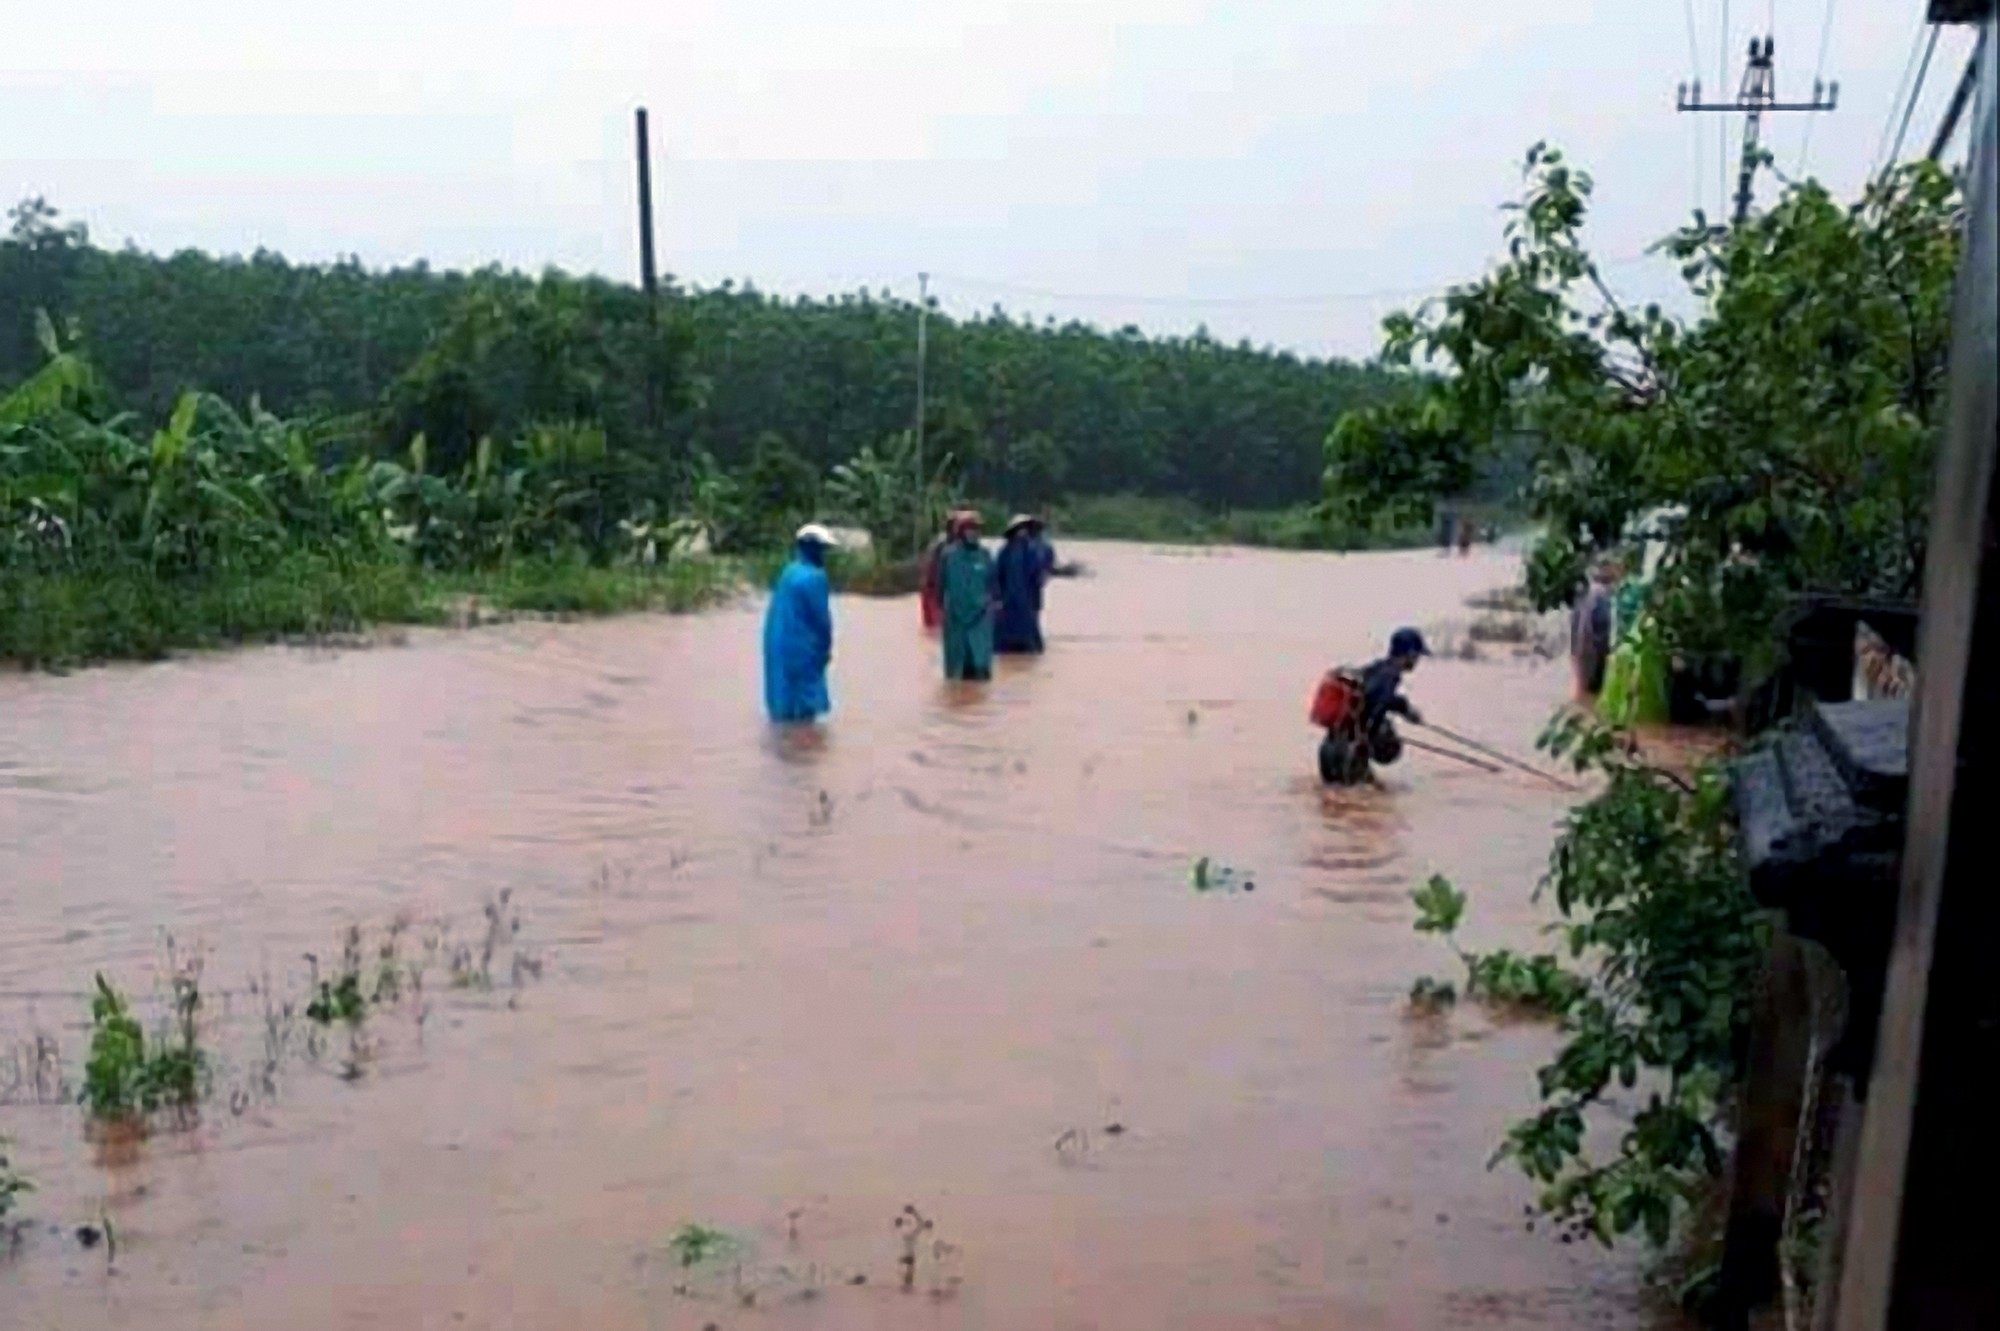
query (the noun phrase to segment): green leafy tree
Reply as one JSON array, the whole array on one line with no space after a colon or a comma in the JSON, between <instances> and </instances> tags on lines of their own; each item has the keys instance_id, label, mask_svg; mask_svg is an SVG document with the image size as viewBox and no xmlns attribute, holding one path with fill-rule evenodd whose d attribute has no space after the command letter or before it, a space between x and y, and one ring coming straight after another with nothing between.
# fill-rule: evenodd
<instances>
[{"instance_id":1,"label":"green leafy tree","mask_svg":"<svg viewBox=\"0 0 2000 1331\"><path fill-rule=\"evenodd\" d=\"M1530 562L1530 590L1543 607L1568 601L1591 551L1621 540L1642 516L1663 508L1664 564L1654 585L1653 608L1676 647L1735 652L1757 667L1772 659L1771 625L1786 598L1804 590L1909 594L1921 570L1930 460L1937 435L1961 213L1958 185L1935 165L1914 164L1883 175L1854 207L1839 206L1816 181L1789 185L1773 209L1731 229L1696 218L1657 247L1676 262L1702 312L1693 322L1620 301L1583 243L1593 180L1540 144L1527 156L1525 193L1510 209L1504 259L1486 276L1386 322L1385 362L1440 371L1421 404L1344 418L1329 441L1329 499L1362 495L1369 504L1426 503L1465 477L1464 440L1532 440L1528 502L1546 531Z\"/></svg>"},{"instance_id":2,"label":"green leafy tree","mask_svg":"<svg viewBox=\"0 0 2000 1331\"><path fill-rule=\"evenodd\" d=\"M1428 525L1438 501L1464 491L1476 476L1476 453L1448 401L1434 396L1415 402L1386 404L1355 410L1342 416L1328 437L1325 481L1328 516L1357 526L1381 522Z\"/></svg>"},{"instance_id":3,"label":"green leafy tree","mask_svg":"<svg viewBox=\"0 0 2000 1331\"><path fill-rule=\"evenodd\" d=\"M1462 480L1467 439L1475 468L1526 445L1528 502L1545 530L1529 562L1529 589L1544 608L1569 599L1589 554L1647 527L1663 549L1647 608L1675 648L1733 653L1756 671L1775 659L1774 625L1787 598L1806 590L1909 594L1921 572L1930 462L1938 426L1962 207L1955 181L1928 163L1898 168L1873 182L1857 205L1841 207L1815 182L1789 184L1772 210L1730 229L1696 218L1657 247L1676 262L1701 312L1689 321L1621 302L1582 243L1592 180L1539 144L1527 156L1525 194L1510 210L1504 259L1484 277L1387 323L1386 362L1435 373L1419 402L1345 417L1329 441L1329 503L1427 504ZM1565 716L1543 742L1604 779L1602 791L1570 813L1541 888L1553 897L1573 974L1561 1011L1562 1045L1538 1078L1542 1108L1510 1129L1499 1153L1543 1185L1542 1206L1572 1232L1608 1242L1636 1230L1658 1245L1722 1168L1718 1113L1736 1079L1747 1000L1765 940L1736 861L1723 779L1712 769L1688 779L1645 762L1626 735ZM1468 985L1541 985L1535 958L1469 958ZM1420 928L1452 936L1465 904L1447 883L1419 893ZM1615 1135L1609 1152L1586 1145L1596 1122ZM1431 981L1420 996L1435 1006L1447 989Z\"/></svg>"},{"instance_id":4,"label":"green leafy tree","mask_svg":"<svg viewBox=\"0 0 2000 1331\"><path fill-rule=\"evenodd\" d=\"M63 310L63 296L75 281L89 251L87 229L80 223L60 223L60 214L41 197L29 197L8 210L9 229L6 240L0 243L0 292L8 293L0 299L0 368L10 363L24 367L38 365L45 339L39 324Z\"/></svg>"},{"instance_id":5,"label":"green leafy tree","mask_svg":"<svg viewBox=\"0 0 2000 1331\"><path fill-rule=\"evenodd\" d=\"M820 474L809 459L773 430L760 434L741 480L745 518L745 544L751 548L782 549L793 531L811 517L819 502Z\"/></svg>"},{"instance_id":6,"label":"green leafy tree","mask_svg":"<svg viewBox=\"0 0 2000 1331\"><path fill-rule=\"evenodd\" d=\"M617 467L639 458L655 472L656 503L685 489L693 456L706 452L725 473L744 478L767 435L779 436L820 475L909 426L915 397L914 304L865 291L823 299L778 298L744 285L666 292L656 333L639 292L596 279L485 270L367 269L354 260L300 265L263 250L246 257L106 251L36 201L0 243L0 386L32 376L43 362L33 334L36 310L81 333L114 403L157 427L191 385L238 404L255 400L279 417L367 415L370 429L342 432L340 461L364 450L395 459L422 433L436 474L455 477L484 437L512 441L537 420L589 420L603 427ZM1394 395L1400 378L1376 368L1222 343L1205 333L1162 337L1017 318L997 309L964 319L934 309L930 322L928 448L957 457L970 492L1020 507L1081 495L1131 494L1185 500L1208 511L1298 505L1317 496L1326 423L1347 408ZM649 380L661 386L658 421L648 401Z\"/></svg>"},{"instance_id":7,"label":"green leafy tree","mask_svg":"<svg viewBox=\"0 0 2000 1331\"><path fill-rule=\"evenodd\" d=\"M399 449L418 433L427 439L436 466L449 472L463 466L482 437L518 435L535 422L574 421L594 423L614 447L659 455L661 444L649 419L648 395L657 382L666 407L675 404L690 391L683 368L687 334L684 323L671 317L658 329L647 319L642 295L595 279L575 279L552 273L535 282L515 275L487 272L454 304L445 326L383 393L377 432L386 448Z\"/></svg>"},{"instance_id":8,"label":"green leafy tree","mask_svg":"<svg viewBox=\"0 0 2000 1331\"><path fill-rule=\"evenodd\" d=\"M1592 963L1578 998L1564 1010L1562 1047L1538 1076L1544 1107L1510 1129L1500 1152L1545 1186L1542 1207L1577 1231L1607 1243L1637 1228L1656 1246L1666 1243L1675 1221L1720 1174L1724 1157L1716 1125L1725 1093L1737 1078L1749 996L1765 945L1762 921L1737 863L1725 781L1719 768L1703 769L1692 782L1642 760L1626 737L1572 715L1555 721L1542 741L1550 750L1606 777L1605 791L1570 813L1542 886L1556 900L1568 953ZM1585 1127L1592 1115L1624 1123L1611 1156L1594 1159L1584 1146ZM1614 1112L1618 1094L1635 1104Z\"/></svg>"},{"instance_id":9,"label":"green leafy tree","mask_svg":"<svg viewBox=\"0 0 2000 1331\"><path fill-rule=\"evenodd\" d=\"M906 433L891 437L881 451L869 446L832 470L825 493L838 514L866 530L879 556L892 559L909 557L940 528L953 491L954 461L948 456L931 455L926 458L927 474L919 483L913 435Z\"/></svg>"},{"instance_id":10,"label":"green leafy tree","mask_svg":"<svg viewBox=\"0 0 2000 1331\"><path fill-rule=\"evenodd\" d=\"M1493 1161L1510 1160L1542 1187L1540 1205L1570 1237L1591 1237L1607 1245L1635 1231L1659 1247L1720 1176L1724 1161L1719 1122L1729 1088L1738 1081L1749 994L1765 948L1764 925L1737 864L1723 775L1711 767L1690 780L1643 761L1628 735L1566 714L1543 735L1543 746L1605 779L1603 792L1570 812L1538 892L1554 897L1565 959L1552 953L1467 952L1455 940L1467 906L1466 895L1439 876L1412 894L1418 931L1440 936L1465 965L1467 996L1555 1015L1562 1038L1555 1057L1537 1073L1541 1108L1509 1128ZM1414 1008L1435 1012L1456 1001L1455 986L1422 976L1410 992ZM1587 1145L1593 1138L1613 1143L1608 1151Z\"/></svg>"}]
</instances>

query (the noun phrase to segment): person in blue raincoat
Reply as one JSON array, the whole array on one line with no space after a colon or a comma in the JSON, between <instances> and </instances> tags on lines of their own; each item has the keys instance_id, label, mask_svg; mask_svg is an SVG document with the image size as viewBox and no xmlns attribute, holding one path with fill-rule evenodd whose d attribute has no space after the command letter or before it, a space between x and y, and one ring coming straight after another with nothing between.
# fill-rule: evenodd
<instances>
[{"instance_id":1,"label":"person in blue raincoat","mask_svg":"<svg viewBox=\"0 0 2000 1331\"><path fill-rule=\"evenodd\" d=\"M1050 578L1054 577L1057 564L1057 557L1054 547L1047 538L1046 525L1043 520L1038 517L1033 519L1031 527L1031 539L1036 552L1044 587Z\"/></svg>"},{"instance_id":2,"label":"person in blue raincoat","mask_svg":"<svg viewBox=\"0 0 2000 1331\"><path fill-rule=\"evenodd\" d=\"M1040 521L1028 515L1016 515L1007 526L1004 544L996 560L995 576L998 604L994 633L996 652L1038 654L1045 650L1039 619L1043 604L1043 592L1054 552L1039 538Z\"/></svg>"},{"instance_id":3,"label":"person in blue raincoat","mask_svg":"<svg viewBox=\"0 0 2000 1331\"><path fill-rule=\"evenodd\" d=\"M776 580L766 615L763 642L765 702L773 722L809 722L831 710L826 675L833 645L829 579L825 567L826 552L836 544L831 533L818 524L808 524L796 533L796 553Z\"/></svg>"}]
</instances>

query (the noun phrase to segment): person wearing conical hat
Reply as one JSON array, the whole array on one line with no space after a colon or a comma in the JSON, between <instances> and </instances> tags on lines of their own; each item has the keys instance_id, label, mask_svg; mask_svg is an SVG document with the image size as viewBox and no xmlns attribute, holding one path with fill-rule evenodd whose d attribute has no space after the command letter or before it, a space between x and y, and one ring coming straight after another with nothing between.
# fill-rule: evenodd
<instances>
[{"instance_id":1,"label":"person wearing conical hat","mask_svg":"<svg viewBox=\"0 0 2000 1331\"><path fill-rule=\"evenodd\" d=\"M1004 543L996 562L996 583L998 603L995 625L995 650L1004 653L1040 654L1045 648L1039 620L1043 604L1043 594L1051 553L1040 539L1041 522L1031 515L1016 515L1007 525Z\"/></svg>"}]
</instances>

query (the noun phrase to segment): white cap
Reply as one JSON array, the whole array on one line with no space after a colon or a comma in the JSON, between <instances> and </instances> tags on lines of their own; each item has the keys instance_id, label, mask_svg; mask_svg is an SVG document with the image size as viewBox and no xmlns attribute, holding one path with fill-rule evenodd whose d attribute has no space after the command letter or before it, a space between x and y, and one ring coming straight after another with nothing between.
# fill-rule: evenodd
<instances>
[{"instance_id":1,"label":"white cap","mask_svg":"<svg viewBox=\"0 0 2000 1331\"><path fill-rule=\"evenodd\" d=\"M799 528L794 539L799 543L812 542L831 548L837 548L840 544L831 531L820 523L809 523Z\"/></svg>"}]
</instances>

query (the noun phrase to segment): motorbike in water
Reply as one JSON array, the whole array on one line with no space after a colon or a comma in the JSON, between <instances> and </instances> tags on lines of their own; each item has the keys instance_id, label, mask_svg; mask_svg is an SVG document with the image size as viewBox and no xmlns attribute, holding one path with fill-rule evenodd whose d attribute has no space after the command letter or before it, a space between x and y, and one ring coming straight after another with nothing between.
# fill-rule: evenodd
<instances>
[{"instance_id":1,"label":"motorbike in water","mask_svg":"<svg viewBox=\"0 0 2000 1331\"><path fill-rule=\"evenodd\" d=\"M1317 754L1320 779L1327 785L1352 785L1371 779L1373 765L1393 763L1401 756L1402 744L1386 715L1368 725L1360 673L1349 668L1340 667L1325 672L1315 692L1309 712L1312 723L1324 731Z\"/></svg>"}]
</instances>

